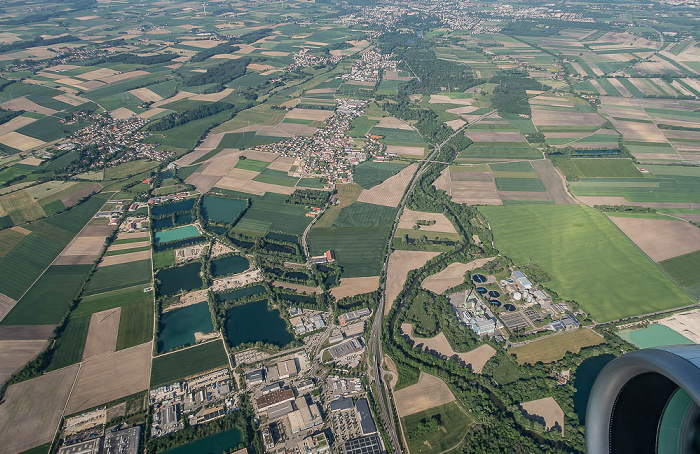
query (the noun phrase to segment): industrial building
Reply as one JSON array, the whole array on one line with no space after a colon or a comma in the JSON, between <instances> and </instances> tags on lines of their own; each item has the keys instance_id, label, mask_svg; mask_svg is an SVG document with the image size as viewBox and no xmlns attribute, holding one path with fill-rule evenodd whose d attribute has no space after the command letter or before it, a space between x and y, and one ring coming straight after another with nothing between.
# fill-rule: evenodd
<instances>
[{"instance_id":1,"label":"industrial building","mask_svg":"<svg viewBox=\"0 0 700 454\"><path fill-rule=\"evenodd\" d=\"M297 375L298 371L295 359L290 359L281 362L277 364L278 374L278 379L284 379L292 377Z\"/></svg>"},{"instance_id":2,"label":"industrial building","mask_svg":"<svg viewBox=\"0 0 700 454\"><path fill-rule=\"evenodd\" d=\"M300 396L295 401L295 405L297 409L287 415L289 422L291 433L294 434L324 423L322 417L319 407L316 403L308 404L305 396Z\"/></svg>"},{"instance_id":3,"label":"industrial building","mask_svg":"<svg viewBox=\"0 0 700 454\"><path fill-rule=\"evenodd\" d=\"M102 454L138 454L139 450L139 444L141 432L141 426L136 426L124 429L108 431L105 436Z\"/></svg>"},{"instance_id":4,"label":"industrial building","mask_svg":"<svg viewBox=\"0 0 700 454\"><path fill-rule=\"evenodd\" d=\"M246 382L250 385L254 385L259 384L264 382L264 377L265 377L263 368L262 369L254 370L247 373L245 375Z\"/></svg>"},{"instance_id":5,"label":"industrial building","mask_svg":"<svg viewBox=\"0 0 700 454\"><path fill-rule=\"evenodd\" d=\"M345 325L354 321L370 315L371 314L371 310L367 308L357 310L341 314L338 318L340 325Z\"/></svg>"},{"instance_id":6,"label":"industrial building","mask_svg":"<svg viewBox=\"0 0 700 454\"><path fill-rule=\"evenodd\" d=\"M362 351L364 347L359 339L354 338L335 346L329 348L329 352L330 352L334 360L336 360L345 356Z\"/></svg>"},{"instance_id":7,"label":"industrial building","mask_svg":"<svg viewBox=\"0 0 700 454\"><path fill-rule=\"evenodd\" d=\"M350 398L341 398L331 402L329 408L331 412L341 411L346 410L351 410L354 406L353 400Z\"/></svg>"},{"instance_id":8,"label":"industrial building","mask_svg":"<svg viewBox=\"0 0 700 454\"><path fill-rule=\"evenodd\" d=\"M375 423L372 417L367 398L360 398L356 403L356 409L360 423L363 436L364 435L369 435L377 432L377 428Z\"/></svg>"},{"instance_id":9,"label":"industrial building","mask_svg":"<svg viewBox=\"0 0 700 454\"><path fill-rule=\"evenodd\" d=\"M378 435L376 433L371 435L357 438L346 441L344 445L344 450L345 454L381 454L384 452Z\"/></svg>"},{"instance_id":10,"label":"industrial building","mask_svg":"<svg viewBox=\"0 0 700 454\"><path fill-rule=\"evenodd\" d=\"M324 433L319 434L307 437L300 442L295 446L296 454L320 454L329 451L329 444L326 437Z\"/></svg>"},{"instance_id":11,"label":"industrial building","mask_svg":"<svg viewBox=\"0 0 700 454\"><path fill-rule=\"evenodd\" d=\"M513 276L517 283L519 288L522 290L531 290L533 286L525 274L518 270L514 270L516 271L513 271Z\"/></svg>"},{"instance_id":12,"label":"industrial building","mask_svg":"<svg viewBox=\"0 0 700 454\"><path fill-rule=\"evenodd\" d=\"M264 411L273 406L286 402L290 402L294 400L294 394L293 390L289 389L284 389L272 392L262 396L256 400L256 404L259 411Z\"/></svg>"}]
</instances>

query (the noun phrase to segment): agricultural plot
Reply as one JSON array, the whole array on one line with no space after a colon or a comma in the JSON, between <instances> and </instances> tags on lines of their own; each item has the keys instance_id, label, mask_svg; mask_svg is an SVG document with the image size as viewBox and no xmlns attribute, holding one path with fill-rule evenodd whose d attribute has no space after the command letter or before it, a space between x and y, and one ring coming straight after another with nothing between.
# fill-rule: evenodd
<instances>
[{"instance_id":1,"label":"agricultural plot","mask_svg":"<svg viewBox=\"0 0 700 454\"><path fill-rule=\"evenodd\" d=\"M556 160L556 165L567 177L612 178L630 177L631 178L643 176L638 169L630 159L606 158L564 158Z\"/></svg>"},{"instance_id":2,"label":"agricultural plot","mask_svg":"<svg viewBox=\"0 0 700 454\"><path fill-rule=\"evenodd\" d=\"M442 270L426 278L421 285L424 288L437 294L441 294L449 289L461 284L465 281L466 273L483 266L494 259L494 257L489 258L484 258L476 259L466 264L457 262L452 263Z\"/></svg>"},{"instance_id":3,"label":"agricultural plot","mask_svg":"<svg viewBox=\"0 0 700 454\"><path fill-rule=\"evenodd\" d=\"M700 250L700 229L690 223L679 220L652 219L621 217L616 217L610 213L610 218L622 231L628 237L655 262L659 262Z\"/></svg>"},{"instance_id":4,"label":"agricultural plot","mask_svg":"<svg viewBox=\"0 0 700 454\"><path fill-rule=\"evenodd\" d=\"M379 276L367 276L369 277L344 278L340 280L340 285L331 289L330 292L333 297L337 300L347 297L375 291L379 288Z\"/></svg>"},{"instance_id":5,"label":"agricultural plot","mask_svg":"<svg viewBox=\"0 0 700 454\"><path fill-rule=\"evenodd\" d=\"M455 398L447 385L439 378L429 374L421 372L417 383L400 390L396 390L394 394L396 403L397 411L400 417L404 417L427 410L434 407L455 401Z\"/></svg>"},{"instance_id":6,"label":"agricultural plot","mask_svg":"<svg viewBox=\"0 0 700 454\"><path fill-rule=\"evenodd\" d=\"M151 260L142 260L136 262L100 267L96 271L88 283L85 290L85 295L91 295L134 286L140 284L146 284L151 282Z\"/></svg>"},{"instance_id":7,"label":"agricultural plot","mask_svg":"<svg viewBox=\"0 0 700 454\"><path fill-rule=\"evenodd\" d=\"M47 347L48 343L46 340L0 340L0 383L4 383L11 375L19 370L28 362L38 355L43 350Z\"/></svg>"},{"instance_id":8,"label":"agricultural plot","mask_svg":"<svg viewBox=\"0 0 700 454\"><path fill-rule=\"evenodd\" d=\"M153 359L151 375L151 387L156 387L169 383L194 375L228 365L227 355L221 342L215 341L160 356Z\"/></svg>"},{"instance_id":9,"label":"agricultural plot","mask_svg":"<svg viewBox=\"0 0 700 454\"><path fill-rule=\"evenodd\" d=\"M116 346L118 329L120 324L121 308L116 308L92 314L90 321L87 337L82 357L84 360L91 357L115 351Z\"/></svg>"},{"instance_id":10,"label":"agricultural plot","mask_svg":"<svg viewBox=\"0 0 700 454\"><path fill-rule=\"evenodd\" d=\"M604 338L593 331L588 329L583 328L575 331L550 336L546 338L533 341L525 345L514 347L509 350L509 353L516 356L519 364L536 364L537 362L548 363L558 360L564 357L567 352L578 353L582 348L597 345L605 342Z\"/></svg>"},{"instance_id":11,"label":"agricultural plot","mask_svg":"<svg viewBox=\"0 0 700 454\"><path fill-rule=\"evenodd\" d=\"M535 263L547 271L550 277L547 286L558 293L561 298L575 301L597 321L602 322L691 304L691 300L601 214L592 209L580 206L532 206L486 207L479 208L488 220L494 234L495 244L501 253L508 256L517 264Z\"/></svg>"},{"instance_id":12,"label":"agricultural plot","mask_svg":"<svg viewBox=\"0 0 700 454\"><path fill-rule=\"evenodd\" d=\"M484 344L466 353L459 353L454 351L443 332L438 333L437 335L431 338L426 338L418 337L413 334L413 325L409 324L402 324L401 329L406 334L414 341L416 347L436 352L444 356L449 359L455 356L461 361L469 366L474 373L481 373L484 366L490 358L494 356L496 352L490 345Z\"/></svg>"},{"instance_id":13,"label":"agricultural plot","mask_svg":"<svg viewBox=\"0 0 700 454\"><path fill-rule=\"evenodd\" d=\"M132 347L153 340L153 327L154 309L152 299L137 304L130 304L121 308L121 314L116 342L116 349L120 350ZM149 291L147 295L153 295Z\"/></svg>"},{"instance_id":14,"label":"agricultural plot","mask_svg":"<svg viewBox=\"0 0 700 454\"><path fill-rule=\"evenodd\" d=\"M61 333L54 346L48 370L56 370L81 361L87 338L90 322L90 316L77 316L72 314L65 328Z\"/></svg>"},{"instance_id":15,"label":"agricultural plot","mask_svg":"<svg viewBox=\"0 0 700 454\"><path fill-rule=\"evenodd\" d=\"M395 175L407 166L407 163L397 162L380 162L366 161L355 166L353 173L353 181L358 184L364 189L369 189L383 182L389 178Z\"/></svg>"},{"instance_id":16,"label":"agricultural plot","mask_svg":"<svg viewBox=\"0 0 700 454\"><path fill-rule=\"evenodd\" d=\"M58 324L68 310L73 299L77 297L80 290L92 267L88 265L52 265L44 273L18 302L2 321L2 325L29 325Z\"/></svg>"},{"instance_id":17,"label":"agricultural plot","mask_svg":"<svg viewBox=\"0 0 700 454\"><path fill-rule=\"evenodd\" d=\"M569 183L572 193L581 201L589 205L636 205L659 208L691 208L696 204L700 203L700 178L691 176L671 175L659 175L654 177L628 178L582 178L578 181Z\"/></svg>"},{"instance_id":18,"label":"agricultural plot","mask_svg":"<svg viewBox=\"0 0 700 454\"><path fill-rule=\"evenodd\" d=\"M10 386L7 391L4 398L5 402L0 408L0 442L6 452L22 452L40 445L52 442L74 382L79 366L76 365Z\"/></svg>"},{"instance_id":19,"label":"agricultural plot","mask_svg":"<svg viewBox=\"0 0 700 454\"><path fill-rule=\"evenodd\" d=\"M545 430L548 431L555 428L559 428L561 432L562 438L564 435L564 412L555 400L551 397L521 403L520 406L527 414L543 418L545 423Z\"/></svg>"},{"instance_id":20,"label":"agricultural plot","mask_svg":"<svg viewBox=\"0 0 700 454\"><path fill-rule=\"evenodd\" d=\"M408 438L408 448L412 454L436 454L454 449L460 445L468 432L473 420L455 401L418 412L402 418L402 426L405 434ZM414 431L423 423L431 420L438 421L440 429L431 433L420 435L416 435Z\"/></svg>"},{"instance_id":21,"label":"agricultural plot","mask_svg":"<svg viewBox=\"0 0 700 454\"><path fill-rule=\"evenodd\" d=\"M73 389L65 409L65 414L71 414L119 399L147 389L149 385L149 380L151 365L151 354L152 346L150 342L127 349L90 358L82 363Z\"/></svg>"},{"instance_id":22,"label":"agricultural plot","mask_svg":"<svg viewBox=\"0 0 700 454\"><path fill-rule=\"evenodd\" d=\"M659 263L661 267L698 299L700 299L700 252L696 251L691 253L679 256L660 262Z\"/></svg>"},{"instance_id":23,"label":"agricultural plot","mask_svg":"<svg viewBox=\"0 0 700 454\"><path fill-rule=\"evenodd\" d=\"M306 211L303 206L286 204L287 196L282 194L268 193L262 196L240 192L228 191L221 191L231 195L250 199L250 207L233 229L253 236L264 236L269 230L285 232L294 235L302 234L311 219L305 216Z\"/></svg>"},{"instance_id":24,"label":"agricultural plot","mask_svg":"<svg viewBox=\"0 0 700 454\"><path fill-rule=\"evenodd\" d=\"M472 167L450 166L445 168L438 179L433 183L436 188L445 191L455 203L466 203L472 205L502 205L503 203L496 188L495 179L488 166L476 166Z\"/></svg>"},{"instance_id":25,"label":"agricultural plot","mask_svg":"<svg viewBox=\"0 0 700 454\"><path fill-rule=\"evenodd\" d=\"M393 176L388 178L383 182L369 189L364 189L357 199L358 202L363 202L390 207L397 207L401 200L406 189L419 165L414 163L408 166Z\"/></svg>"},{"instance_id":26,"label":"agricultural plot","mask_svg":"<svg viewBox=\"0 0 700 454\"><path fill-rule=\"evenodd\" d=\"M384 309L384 315L388 314L391 309L393 302L402 290L409 271L420 268L431 259L438 255L438 252L418 251L404 251L396 250L391 253L389 260L386 282L386 297Z\"/></svg>"},{"instance_id":27,"label":"agricultural plot","mask_svg":"<svg viewBox=\"0 0 700 454\"><path fill-rule=\"evenodd\" d=\"M144 289L150 286L149 283L135 286L82 297L77 307L73 312L73 316L90 315L94 313L104 311L118 307L124 308L129 305L143 303L153 303L153 295L152 291L144 292Z\"/></svg>"}]
</instances>

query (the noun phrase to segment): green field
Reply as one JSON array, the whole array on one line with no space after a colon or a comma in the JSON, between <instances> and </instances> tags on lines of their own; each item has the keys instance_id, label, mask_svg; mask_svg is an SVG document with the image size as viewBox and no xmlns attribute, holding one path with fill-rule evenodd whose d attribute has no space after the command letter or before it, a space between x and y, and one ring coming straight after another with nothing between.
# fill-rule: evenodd
<instances>
[{"instance_id":1,"label":"green field","mask_svg":"<svg viewBox=\"0 0 700 454\"><path fill-rule=\"evenodd\" d=\"M696 251L691 253L665 260L658 264L682 285L686 287L695 297L700 299L700 251Z\"/></svg>"},{"instance_id":2,"label":"green field","mask_svg":"<svg viewBox=\"0 0 700 454\"><path fill-rule=\"evenodd\" d=\"M372 120L367 117L363 115L354 119L351 123L351 129L349 133L350 137L363 137L379 122L376 120Z\"/></svg>"},{"instance_id":3,"label":"green field","mask_svg":"<svg viewBox=\"0 0 700 454\"><path fill-rule=\"evenodd\" d=\"M149 284L145 284L106 292L83 297L72 314L74 316L87 315L118 307L123 307L147 302L152 304L153 300L153 291L145 292L142 290Z\"/></svg>"},{"instance_id":4,"label":"green field","mask_svg":"<svg viewBox=\"0 0 700 454\"><path fill-rule=\"evenodd\" d=\"M339 227L378 228L387 229L391 226L396 214L396 208L377 205L361 202L355 202L348 206L342 208L333 225Z\"/></svg>"},{"instance_id":5,"label":"green field","mask_svg":"<svg viewBox=\"0 0 700 454\"><path fill-rule=\"evenodd\" d=\"M261 161L248 158L249 159L239 160L235 166L237 168L259 172L260 172L267 168L270 163L265 161Z\"/></svg>"},{"instance_id":6,"label":"green field","mask_svg":"<svg viewBox=\"0 0 700 454\"><path fill-rule=\"evenodd\" d=\"M343 269L342 277L352 277L375 276L380 273L384 250L387 240L388 226L384 228L331 228L325 227L313 228L308 236L308 242L312 255L318 255L329 249L334 250L337 263L341 265Z\"/></svg>"},{"instance_id":7,"label":"green field","mask_svg":"<svg viewBox=\"0 0 700 454\"><path fill-rule=\"evenodd\" d=\"M0 292L14 299L19 298L61 251L65 244L56 241L46 236L36 233L30 233L21 240L16 246L0 259Z\"/></svg>"},{"instance_id":8,"label":"green field","mask_svg":"<svg viewBox=\"0 0 700 454\"><path fill-rule=\"evenodd\" d=\"M642 175L634 164L631 159L621 158L576 158L570 159L564 158L556 160L556 164L565 176L584 177L642 177Z\"/></svg>"},{"instance_id":9,"label":"green field","mask_svg":"<svg viewBox=\"0 0 700 454\"><path fill-rule=\"evenodd\" d=\"M151 341L153 337L153 328L154 308L152 299L136 304L131 304L122 308L120 317L116 348L120 350ZM151 291L146 294L152 296Z\"/></svg>"},{"instance_id":10,"label":"green field","mask_svg":"<svg viewBox=\"0 0 700 454\"><path fill-rule=\"evenodd\" d=\"M546 192L546 189L540 179L536 178L503 178L497 177L495 180L496 186L499 191L515 191L538 192Z\"/></svg>"},{"instance_id":11,"label":"green field","mask_svg":"<svg viewBox=\"0 0 700 454\"><path fill-rule=\"evenodd\" d=\"M227 354L220 339L208 343L157 357L153 359L151 375L151 387L156 387L203 372L228 365Z\"/></svg>"},{"instance_id":12,"label":"green field","mask_svg":"<svg viewBox=\"0 0 700 454\"><path fill-rule=\"evenodd\" d=\"M408 165L406 163L398 162L380 162L366 161L356 165L353 175L353 181L358 184L364 189L368 189L381 183L390 177L396 174Z\"/></svg>"},{"instance_id":13,"label":"green field","mask_svg":"<svg viewBox=\"0 0 700 454\"><path fill-rule=\"evenodd\" d=\"M274 184L282 186L290 187L294 187L299 179L300 178L292 177L288 176L287 173L282 171L269 169L265 169L260 173L252 179L264 183Z\"/></svg>"},{"instance_id":14,"label":"green field","mask_svg":"<svg viewBox=\"0 0 700 454\"><path fill-rule=\"evenodd\" d=\"M287 139L284 137L274 136L258 135L254 132L244 132L242 133L229 133L225 134L219 144L219 148L234 148L239 149L252 148L259 145L278 142Z\"/></svg>"},{"instance_id":15,"label":"green field","mask_svg":"<svg viewBox=\"0 0 700 454\"><path fill-rule=\"evenodd\" d=\"M284 232L294 235L300 235L312 220L305 216L306 210L303 206L286 204L287 195L268 192L263 196L219 189L215 190L237 197L249 198L251 203L249 208L234 228L235 231L249 232L259 235L264 235L269 230Z\"/></svg>"},{"instance_id":16,"label":"green field","mask_svg":"<svg viewBox=\"0 0 700 454\"><path fill-rule=\"evenodd\" d=\"M526 143L518 142L511 143L505 142L501 143L493 142L485 142L481 143L474 143L465 150L459 153L458 158L464 160L471 158L516 158L521 159L538 158L542 158L542 153L538 150L530 146Z\"/></svg>"},{"instance_id":17,"label":"green field","mask_svg":"<svg viewBox=\"0 0 700 454\"><path fill-rule=\"evenodd\" d=\"M176 265L174 250L170 248L170 250L159 251L152 254L153 266L154 269L157 269Z\"/></svg>"},{"instance_id":18,"label":"green field","mask_svg":"<svg viewBox=\"0 0 700 454\"><path fill-rule=\"evenodd\" d=\"M104 180L120 179L129 177L138 174L156 167L158 163L153 161L139 160L119 164L117 166L106 168Z\"/></svg>"},{"instance_id":19,"label":"green field","mask_svg":"<svg viewBox=\"0 0 700 454\"><path fill-rule=\"evenodd\" d=\"M47 370L49 371L58 369L81 361L90 323L91 316L71 316L65 328L56 342L52 356L51 361Z\"/></svg>"},{"instance_id":20,"label":"green field","mask_svg":"<svg viewBox=\"0 0 700 454\"><path fill-rule=\"evenodd\" d=\"M412 454L438 454L453 449L459 445L467 433L473 419L453 401L433 408L404 417L402 421L402 425L409 449ZM419 426L426 426L422 422L433 419L439 422L436 429L423 431L418 430Z\"/></svg>"},{"instance_id":21,"label":"green field","mask_svg":"<svg viewBox=\"0 0 700 454\"><path fill-rule=\"evenodd\" d=\"M581 206L515 205L499 207L480 207L494 232L495 244L499 251L522 266L531 262L544 268L552 279L544 285L557 293L562 299L575 301L598 322L603 322L692 304L692 300L668 278L603 215L592 209Z\"/></svg>"},{"instance_id":22,"label":"green field","mask_svg":"<svg viewBox=\"0 0 700 454\"><path fill-rule=\"evenodd\" d=\"M647 176L638 178L581 178L580 181L571 182L570 187L573 194L577 196L621 196L631 202L663 202L686 203L700 203L700 178L689 176L661 176L651 177Z\"/></svg>"},{"instance_id":23,"label":"green field","mask_svg":"<svg viewBox=\"0 0 700 454\"><path fill-rule=\"evenodd\" d=\"M106 266L98 268L87 285L85 291L86 296L134 286L138 284L146 284L151 282L151 260L141 260L135 262Z\"/></svg>"},{"instance_id":24,"label":"green field","mask_svg":"<svg viewBox=\"0 0 700 454\"><path fill-rule=\"evenodd\" d=\"M387 145L420 146L425 146L423 139L417 131L379 127L373 127L371 131L373 135L383 136L383 142Z\"/></svg>"},{"instance_id":25,"label":"green field","mask_svg":"<svg viewBox=\"0 0 700 454\"><path fill-rule=\"evenodd\" d=\"M73 299L77 297L83 283L91 269L93 265L52 265L46 271L12 309L2 321L3 325L47 325L58 324L67 312Z\"/></svg>"}]
</instances>

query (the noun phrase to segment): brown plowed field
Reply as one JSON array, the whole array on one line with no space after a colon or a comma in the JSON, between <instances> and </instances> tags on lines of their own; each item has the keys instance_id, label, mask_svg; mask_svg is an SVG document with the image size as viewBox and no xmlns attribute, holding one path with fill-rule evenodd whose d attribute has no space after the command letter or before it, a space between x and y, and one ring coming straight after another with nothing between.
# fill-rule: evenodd
<instances>
[{"instance_id":1,"label":"brown plowed field","mask_svg":"<svg viewBox=\"0 0 700 454\"><path fill-rule=\"evenodd\" d=\"M420 268L431 259L438 255L440 252L414 251L405 251L395 250L390 256L388 266L386 286L386 297L384 309L384 315L388 314L394 301L402 289L409 271Z\"/></svg>"},{"instance_id":2,"label":"brown plowed field","mask_svg":"<svg viewBox=\"0 0 700 454\"><path fill-rule=\"evenodd\" d=\"M379 276L374 276L370 277L344 278L340 280L340 285L331 289L330 292L336 299L341 299L346 297L353 296L374 291L378 289L379 285Z\"/></svg>"},{"instance_id":3,"label":"brown plowed field","mask_svg":"<svg viewBox=\"0 0 700 454\"><path fill-rule=\"evenodd\" d=\"M546 430L553 428L557 423L561 429L562 438L564 435L564 412L555 400L551 397L547 397L545 398L523 403L519 405L529 414L539 416L545 419Z\"/></svg>"},{"instance_id":4,"label":"brown plowed field","mask_svg":"<svg viewBox=\"0 0 700 454\"><path fill-rule=\"evenodd\" d=\"M116 308L92 314L82 358L85 360L91 357L107 353L112 352L116 349L117 335L118 333L121 308Z\"/></svg>"},{"instance_id":5,"label":"brown plowed field","mask_svg":"<svg viewBox=\"0 0 700 454\"><path fill-rule=\"evenodd\" d=\"M53 332L57 325L16 325L14 326L0 326L0 340L42 340L47 339L52 336Z\"/></svg>"},{"instance_id":6,"label":"brown plowed field","mask_svg":"<svg viewBox=\"0 0 700 454\"><path fill-rule=\"evenodd\" d=\"M677 220L649 219L618 217L609 217L628 237L654 261L658 262L695 251L700 250L700 229L688 222Z\"/></svg>"},{"instance_id":7,"label":"brown plowed field","mask_svg":"<svg viewBox=\"0 0 700 454\"><path fill-rule=\"evenodd\" d=\"M419 230L424 231L450 233L457 233L457 232L454 226L443 213L433 213L414 211L405 208L399 221L398 228L401 229L412 229L418 220L432 221L436 221L435 224L428 226L421 226Z\"/></svg>"},{"instance_id":8,"label":"brown plowed field","mask_svg":"<svg viewBox=\"0 0 700 454\"><path fill-rule=\"evenodd\" d=\"M558 172L551 162L550 160L537 160L531 162L532 166L545 187L547 191L556 204L575 204L576 202L566 189L564 179Z\"/></svg>"},{"instance_id":9,"label":"brown plowed field","mask_svg":"<svg viewBox=\"0 0 700 454\"><path fill-rule=\"evenodd\" d=\"M394 392L396 407L399 417L403 417L454 401L455 398L448 386L439 378L421 371L419 378L418 383Z\"/></svg>"},{"instance_id":10,"label":"brown plowed field","mask_svg":"<svg viewBox=\"0 0 700 454\"><path fill-rule=\"evenodd\" d=\"M364 189L357 199L358 202L362 202L391 207L398 207L405 190L419 165L415 163L404 168L400 172L381 183L369 189Z\"/></svg>"},{"instance_id":11,"label":"brown plowed field","mask_svg":"<svg viewBox=\"0 0 700 454\"><path fill-rule=\"evenodd\" d=\"M464 282L466 273L482 266L496 258L494 257L477 259L465 264L465 263L454 262L441 271L426 278L422 283L422 287L437 294L441 294L447 290Z\"/></svg>"},{"instance_id":12,"label":"brown plowed field","mask_svg":"<svg viewBox=\"0 0 700 454\"><path fill-rule=\"evenodd\" d=\"M134 347L94 357L83 362L76 383L66 407L66 414L71 414L127 396L148 389L151 367L151 359L152 343L148 342Z\"/></svg>"},{"instance_id":13,"label":"brown plowed field","mask_svg":"<svg viewBox=\"0 0 700 454\"><path fill-rule=\"evenodd\" d=\"M32 359L47 346L48 340L0 340L0 384L5 382L10 376Z\"/></svg>"},{"instance_id":14,"label":"brown plowed field","mask_svg":"<svg viewBox=\"0 0 700 454\"><path fill-rule=\"evenodd\" d=\"M488 360L495 355L496 351L489 344L484 344L466 353L461 353L455 352L442 332L438 333L434 338L421 338L413 335L413 326L410 324L401 324L402 331L410 337L414 341L416 346L422 345L423 349L432 350L448 358L456 356L463 362L470 365L474 373L480 373Z\"/></svg>"},{"instance_id":15,"label":"brown plowed field","mask_svg":"<svg viewBox=\"0 0 700 454\"><path fill-rule=\"evenodd\" d=\"M11 453L18 453L52 441L62 415L63 409L80 366L74 365L8 387L5 397L5 401L0 407L0 443L4 452Z\"/></svg>"},{"instance_id":16,"label":"brown plowed field","mask_svg":"<svg viewBox=\"0 0 700 454\"><path fill-rule=\"evenodd\" d=\"M113 265L138 261L142 260L146 260L151 258L151 253L150 249L145 251L140 251L109 256L105 256L99 264L98 267L108 266Z\"/></svg>"}]
</instances>

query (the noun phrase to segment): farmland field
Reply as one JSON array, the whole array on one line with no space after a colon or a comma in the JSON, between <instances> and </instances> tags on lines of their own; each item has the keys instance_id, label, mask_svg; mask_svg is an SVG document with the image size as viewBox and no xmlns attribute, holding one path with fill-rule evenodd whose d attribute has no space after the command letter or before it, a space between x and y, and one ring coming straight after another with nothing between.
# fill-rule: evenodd
<instances>
[{"instance_id":1,"label":"farmland field","mask_svg":"<svg viewBox=\"0 0 700 454\"><path fill-rule=\"evenodd\" d=\"M134 304L153 301L153 293L142 291L147 285L137 285L139 286L130 287L82 297L78 307L71 313L75 316L82 315L88 315L97 312L99 312L117 307L123 307ZM124 316L124 312L122 312L122 317Z\"/></svg>"},{"instance_id":2,"label":"farmland field","mask_svg":"<svg viewBox=\"0 0 700 454\"><path fill-rule=\"evenodd\" d=\"M528 363L533 364L540 362L547 363L555 361L564 357L567 352L577 353L584 347L600 344L604 342L604 338L591 330L583 328L575 331L556 335L543 339L533 341L525 345L511 348L509 352L517 357L518 363L523 364Z\"/></svg>"},{"instance_id":3,"label":"farmland field","mask_svg":"<svg viewBox=\"0 0 700 454\"><path fill-rule=\"evenodd\" d=\"M20 300L1 322L5 325L25 325L58 324L66 313L73 299L77 297L78 292L91 269L92 265L54 265L49 268Z\"/></svg>"},{"instance_id":4,"label":"farmland field","mask_svg":"<svg viewBox=\"0 0 700 454\"><path fill-rule=\"evenodd\" d=\"M55 370L78 362L82 359L83 351L86 342L90 320L90 316L72 316L57 341L55 347L48 370Z\"/></svg>"},{"instance_id":5,"label":"farmland field","mask_svg":"<svg viewBox=\"0 0 700 454\"><path fill-rule=\"evenodd\" d=\"M156 387L196 374L228 365L227 356L222 343L218 340L172 353L160 356L153 359L151 375L151 386Z\"/></svg>"},{"instance_id":6,"label":"farmland field","mask_svg":"<svg viewBox=\"0 0 700 454\"><path fill-rule=\"evenodd\" d=\"M422 146L425 146L423 139L417 131L413 130L398 129L379 127L374 126L371 131L371 134L381 136L383 137L383 142L388 145Z\"/></svg>"},{"instance_id":7,"label":"farmland field","mask_svg":"<svg viewBox=\"0 0 700 454\"><path fill-rule=\"evenodd\" d=\"M459 445L465 436L473 420L456 402L451 402L404 417L402 424L407 439L409 451L413 454L437 454L453 448ZM418 434L417 427L423 422L433 419L439 421L440 429L426 434Z\"/></svg>"},{"instance_id":8,"label":"farmland field","mask_svg":"<svg viewBox=\"0 0 700 454\"><path fill-rule=\"evenodd\" d=\"M580 206L529 206L480 207L488 220L494 233L496 248L519 264L535 263L547 271L551 278L545 285L558 293L561 298L575 301L597 321L602 322L692 304L691 300L601 214L592 209Z\"/></svg>"},{"instance_id":9,"label":"farmland field","mask_svg":"<svg viewBox=\"0 0 700 454\"><path fill-rule=\"evenodd\" d=\"M557 164L566 176L595 177L641 177L642 175L630 159L604 158L574 158L572 159L563 159Z\"/></svg>"},{"instance_id":10,"label":"farmland field","mask_svg":"<svg viewBox=\"0 0 700 454\"><path fill-rule=\"evenodd\" d=\"M658 263L663 268L682 285L686 287L696 298L700 298L700 251L696 251L691 253L672 258Z\"/></svg>"},{"instance_id":11,"label":"farmland field","mask_svg":"<svg viewBox=\"0 0 700 454\"><path fill-rule=\"evenodd\" d=\"M356 165L353 177L354 182L358 184L364 189L368 189L381 183L390 177L394 175L406 167L407 163L389 162L378 162L366 161Z\"/></svg>"},{"instance_id":12,"label":"farmland field","mask_svg":"<svg viewBox=\"0 0 700 454\"><path fill-rule=\"evenodd\" d=\"M151 341L153 337L153 325L154 309L152 299L136 304L130 304L122 308L117 338L116 349L120 350ZM146 295L153 295L149 291Z\"/></svg>"},{"instance_id":13,"label":"farmland field","mask_svg":"<svg viewBox=\"0 0 700 454\"><path fill-rule=\"evenodd\" d=\"M388 228L383 229L377 228L331 228L322 227L312 229L307 238L312 255L318 255L329 249L335 251L337 261L343 268L343 277L356 277L375 276L379 274L383 257L383 251L387 240Z\"/></svg>"},{"instance_id":14,"label":"farmland field","mask_svg":"<svg viewBox=\"0 0 700 454\"><path fill-rule=\"evenodd\" d=\"M86 296L134 286L138 284L145 284L151 282L151 260L142 260L134 262L103 267L98 268L87 285L85 291Z\"/></svg>"},{"instance_id":15,"label":"farmland field","mask_svg":"<svg viewBox=\"0 0 700 454\"><path fill-rule=\"evenodd\" d=\"M249 198L251 202L250 207L233 230L247 230L258 231L258 234L265 234L268 230L281 231L294 235L298 235L302 233L311 220L303 215L307 212L303 206L286 204L287 195L267 192L264 196L259 196L238 192L222 190L222 192L231 194L238 197Z\"/></svg>"}]
</instances>

